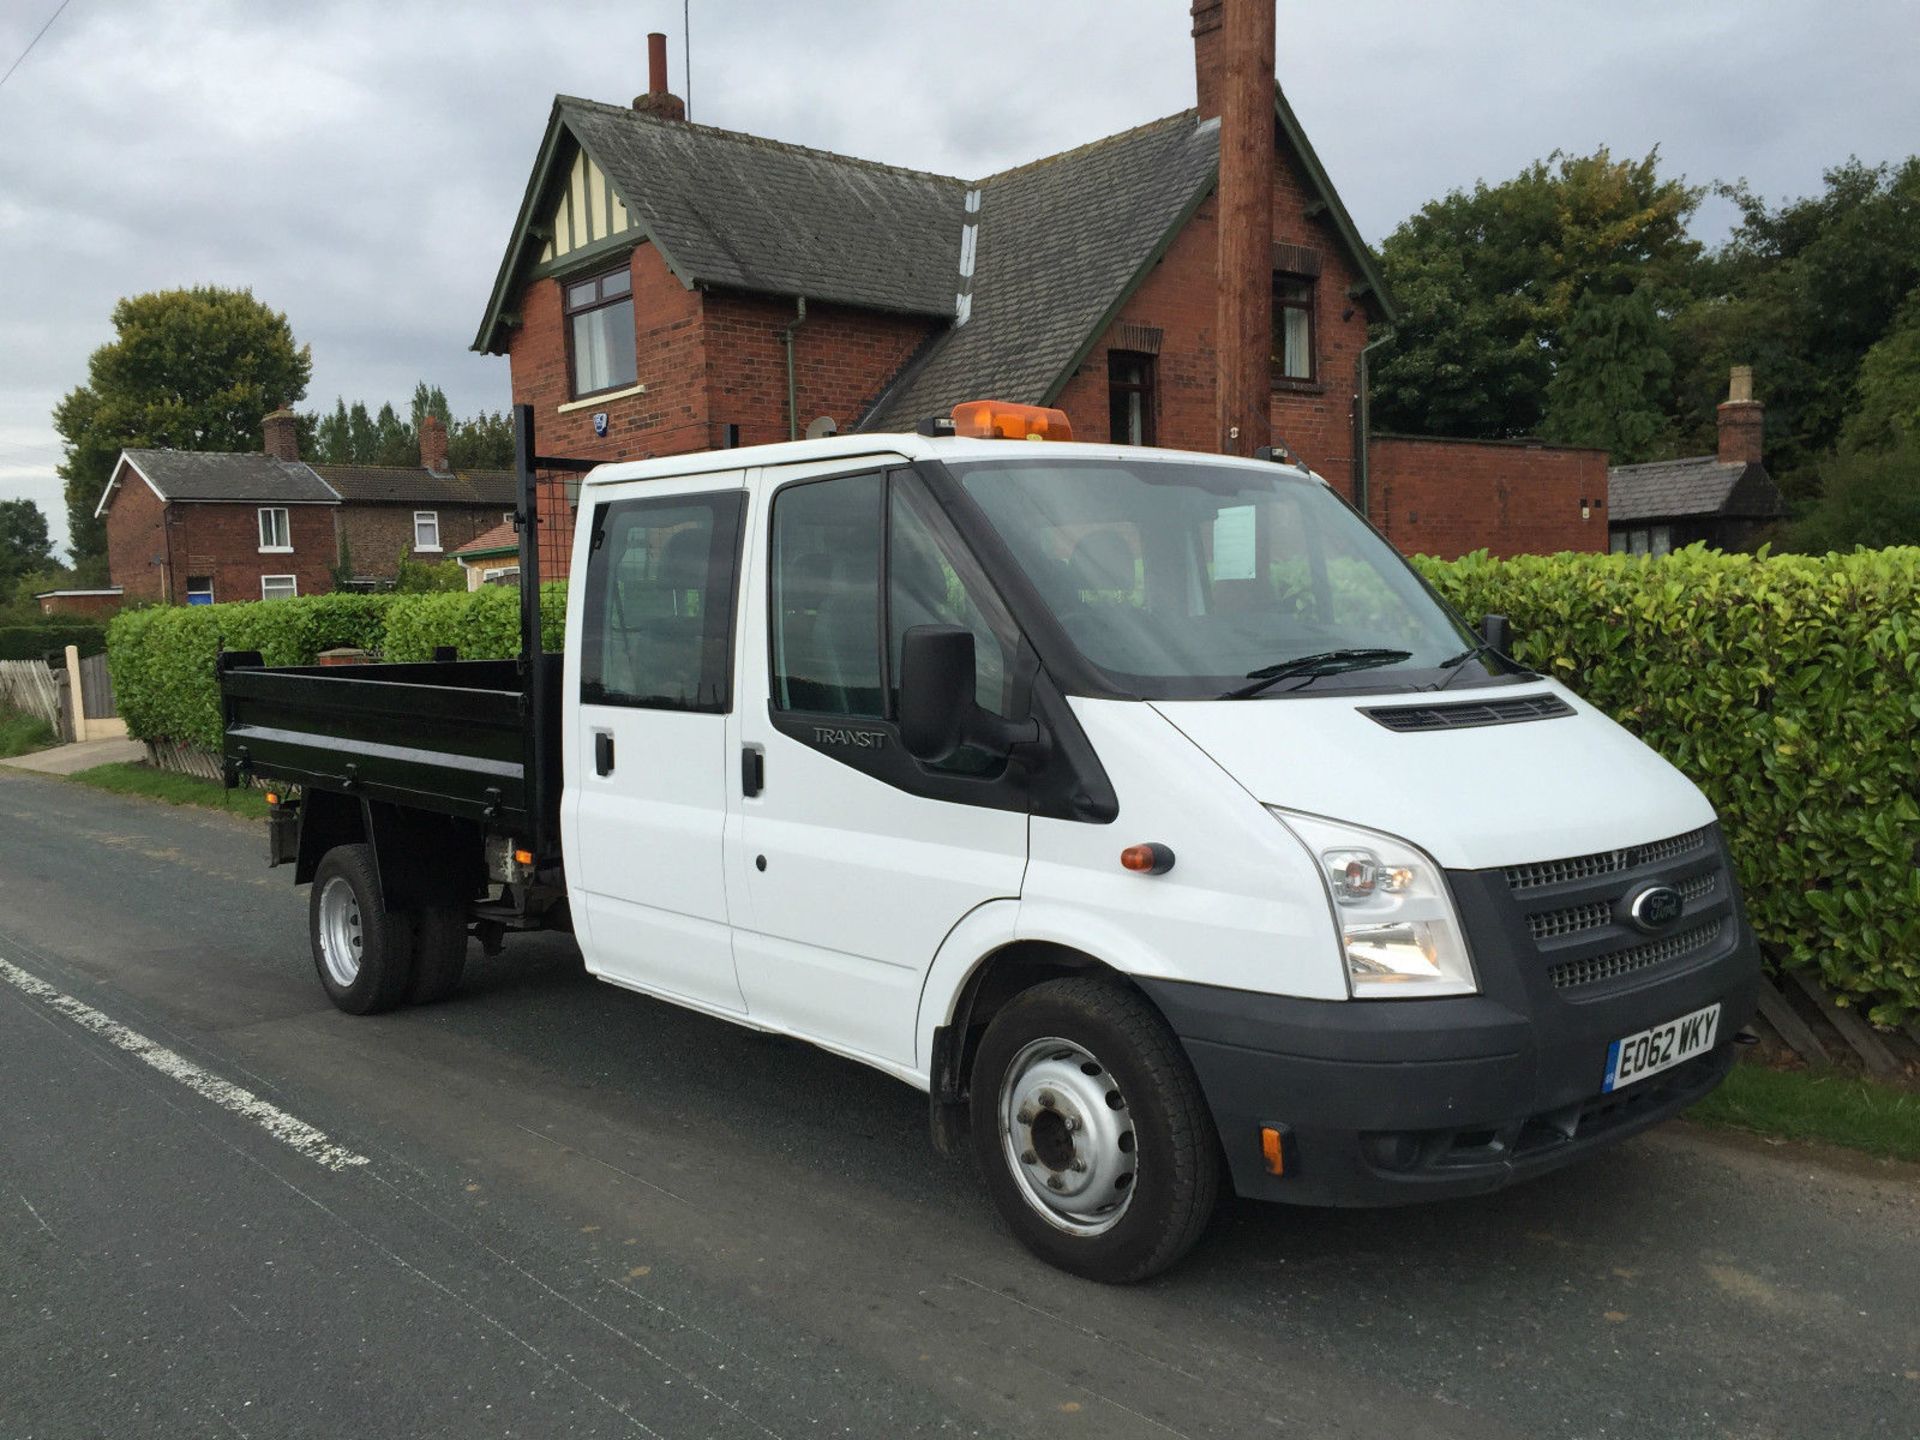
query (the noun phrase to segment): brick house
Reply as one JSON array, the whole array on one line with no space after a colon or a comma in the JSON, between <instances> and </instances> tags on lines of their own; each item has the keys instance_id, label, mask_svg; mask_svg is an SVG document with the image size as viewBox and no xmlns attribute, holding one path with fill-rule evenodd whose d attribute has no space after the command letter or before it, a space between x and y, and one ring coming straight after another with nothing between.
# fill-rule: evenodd
<instances>
[{"instance_id":1,"label":"brick house","mask_svg":"<svg viewBox=\"0 0 1920 1440\"><path fill-rule=\"evenodd\" d=\"M509 357L514 402L533 406L542 452L616 460L783 440L813 433L903 429L970 397L1053 404L1067 411L1077 439L1223 450L1217 303L1229 242L1243 238L1272 306L1265 389L1271 434L1371 514L1403 548L1540 548L1604 549L1605 454L1541 467L1539 447L1495 447L1476 454L1447 499L1386 511L1361 417L1368 328L1395 318L1377 267L1279 86L1273 86L1271 181L1264 225L1251 237L1222 224L1224 46L1220 0L1193 0L1197 108L980 180L915 171L690 123L666 87L664 38L653 36L651 88L628 108L558 96L473 348ZM543 574L566 574L569 519L558 484L544 492ZM1506 501L1525 488L1539 513L1524 542L1503 529ZM1426 484L1421 463L1391 449L1382 458L1403 492ZM1407 519L1450 509L1469 519L1466 528Z\"/></svg>"},{"instance_id":2,"label":"brick house","mask_svg":"<svg viewBox=\"0 0 1920 1440\"><path fill-rule=\"evenodd\" d=\"M276 411L263 420L264 446L259 453L196 452L139 448L122 451L95 512L105 518L110 580L127 602L205 603L282 598L330 592L343 557L350 557L356 580L391 581L403 550L436 561L500 522L513 506L513 480L509 471L455 472L445 465L445 433L436 420L422 426L422 467L325 466L300 460L292 412Z\"/></svg>"},{"instance_id":3,"label":"brick house","mask_svg":"<svg viewBox=\"0 0 1920 1440\"><path fill-rule=\"evenodd\" d=\"M1753 549L1787 513L1786 503L1764 464L1764 406L1754 398L1751 366L1736 366L1731 369L1729 398L1717 407L1718 436L1716 454L1616 467L1609 471L1611 506L1609 523L1612 552L1661 555L1697 542L1729 550Z\"/></svg>"}]
</instances>

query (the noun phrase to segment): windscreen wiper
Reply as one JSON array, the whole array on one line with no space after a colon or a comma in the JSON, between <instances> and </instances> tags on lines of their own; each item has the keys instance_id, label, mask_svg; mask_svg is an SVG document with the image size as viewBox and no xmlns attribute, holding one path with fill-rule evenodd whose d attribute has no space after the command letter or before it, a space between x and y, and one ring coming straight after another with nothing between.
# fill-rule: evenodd
<instances>
[{"instance_id":1,"label":"windscreen wiper","mask_svg":"<svg viewBox=\"0 0 1920 1440\"><path fill-rule=\"evenodd\" d=\"M1249 698L1260 693L1281 680L1297 677L1316 678L1321 676L1394 664L1411 658L1411 651L1385 648L1345 648L1299 656L1248 672L1247 678L1254 683L1231 690L1220 698L1227 699Z\"/></svg>"},{"instance_id":2,"label":"windscreen wiper","mask_svg":"<svg viewBox=\"0 0 1920 1440\"><path fill-rule=\"evenodd\" d=\"M1447 688L1457 677L1466 662L1482 654L1493 655L1514 664L1511 658L1483 639L1478 639L1466 649L1439 662L1437 668L1450 672L1432 689L1437 691ZM1536 673L1515 665L1523 674L1536 675Z\"/></svg>"}]
</instances>

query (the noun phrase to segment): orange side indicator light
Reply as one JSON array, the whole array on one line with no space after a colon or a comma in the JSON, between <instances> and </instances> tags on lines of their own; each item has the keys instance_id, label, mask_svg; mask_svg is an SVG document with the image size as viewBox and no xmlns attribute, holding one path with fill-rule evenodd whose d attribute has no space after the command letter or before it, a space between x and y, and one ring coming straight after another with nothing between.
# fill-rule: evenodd
<instances>
[{"instance_id":1,"label":"orange side indicator light","mask_svg":"<svg viewBox=\"0 0 1920 1440\"><path fill-rule=\"evenodd\" d=\"M265 795L266 804L270 807L278 806L280 802L280 797L276 792L268 791Z\"/></svg>"},{"instance_id":2,"label":"orange side indicator light","mask_svg":"<svg viewBox=\"0 0 1920 1440\"><path fill-rule=\"evenodd\" d=\"M1137 873L1155 875L1163 874L1173 868L1175 855L1169 847L1156 843L1130 845L1121 851L1120 862L1123 868Z\"/></svg>"},{"instance_id":3,"label":"orange side indicator light","mask_svg":"<svg viewBox=\"0 0 1920 1440\"><path fill-rule=\"evenodd\" d=\"M534 862L534 853L526 849L515 849L513 858L516 864L525 867L531 867Z\"/></svg>"},{"instance_id":4,"label":"orange side indicator light","mask_svg":"<svg viewBox=\"0 0 1920 1440\"><path fill-rule=\"evenodd\" d=\"M1073 438L1071 423L1063 411L1056 408L977 399L955 405L951 413L956 437L1069 441Z\"/></svg>"},{"instance_id":5,"label":"orange side indicator light","mask_svg":"<svg viewBox=\"0 0 1920 1440\"><path fill-rule=\"evenodd\" d=\"M1287 1134L1281 1127L1263 1126L1260 1132L1262 1154L1267 1171L1274 1176L1285 1176L1287 1169Z\"/></svg>"}]
</instances>

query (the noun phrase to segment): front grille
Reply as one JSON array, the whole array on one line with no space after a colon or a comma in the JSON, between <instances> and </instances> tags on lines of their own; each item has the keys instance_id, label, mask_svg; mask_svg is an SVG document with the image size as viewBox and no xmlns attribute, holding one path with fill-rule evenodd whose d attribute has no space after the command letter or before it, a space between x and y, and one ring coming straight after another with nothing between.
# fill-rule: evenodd
<instances>
[{"instance_id":1,"label":"front grille","mask_svg":"<svg viewBox=\"0 0 1920 1440\"><path fill-rule=\"evenodd\" d=\"M1361 712L1386 728L1399 732L1421 732L1517 723L1569 716L1576 712L1565 701L1551 693L1517 698L1439 705L1419 705L1368 709Z\"/></svg>"},{"instance_id":2,"label":"front grille","mask_svg":"<svg viewBox=\"0 0 1920 1440\"><path fill-rule=\"evenodd\" d=\"M1703 829L1665 840L1582 856L1506 867L1504 873L1507 883L1516 892L1596 878L1679 857L1704 846L1710 831Z\"/></svg>"},{"instance_id":3,"label":"front grille","mask_svg":"<svg viewBox=\"0 0 1920 1440\"><path fill-rule=\"evenodd\" d=\"M1549 968L1549 978L1556 989L1573 989L1613 979L1682 958L1710 946L1719 936L1723 923L1717 918L1686 931L1658 940L1600 955L1562 962Z\"/></svg>"},{"instance_id":4,"label":"front grille","mask_svg":"<svg viewBox=\"0 0 1920 1440\"><path fill-rule=\"evenodd\" d=\"M1535 941L1557 938L1604 926L1610 923L1613 917L1613 907L1611 903L1595 902L1570 907L1560 910L1532 914L1527 917L1530 930Z\"/></svg>"},{"instance_id":5,"label":"front grille","mask_svg":"<svg viewBox=\"0 0 1920 1440\"><path fill-rule=\"evenodd\" d=\"M1531 935L1535 942L1558 939L1605 927L1615 920L1615 905L1611 902L1588 902L1555 910L1532 913L1526 917ZM1712 894L1718 887L1718 873L1709 872L1682 880L1675 887L1689 905Z\"/></svg>"}]
</instances>

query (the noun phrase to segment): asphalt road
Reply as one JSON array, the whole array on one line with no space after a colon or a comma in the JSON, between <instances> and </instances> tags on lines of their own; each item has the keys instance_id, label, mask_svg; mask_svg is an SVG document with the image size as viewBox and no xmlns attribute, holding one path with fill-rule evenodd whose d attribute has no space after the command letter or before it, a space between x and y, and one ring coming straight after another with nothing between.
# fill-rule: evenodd
<instances>
[{"instance_id":1,"label":"asphalt road","mask_svg":"<svg viewBox=\"0 0 1920 1440\"><path fill-rule=\"evenodd\" d=\"M365 1020L338 1014L323 999L307 958L304 893L264 866L257 830L215 813L179 811L0 769L0 1161L0 1440L85 1436L654 1436L1339 1436L1910 1437L1920 1428L1920 1170L1828 1159L1671 1125L1578 1168L1490 1198L1394 1212L1312 1212L1228 1202L1196 1252L1169 1277L1124 1291L1075 1281L1032 1262L1001 1229L970 1171L931 1152L920 1095L853 1064L596 984L565 941L535 937L474 965L454 1002Z\"/></svg>"}]
</instances>

